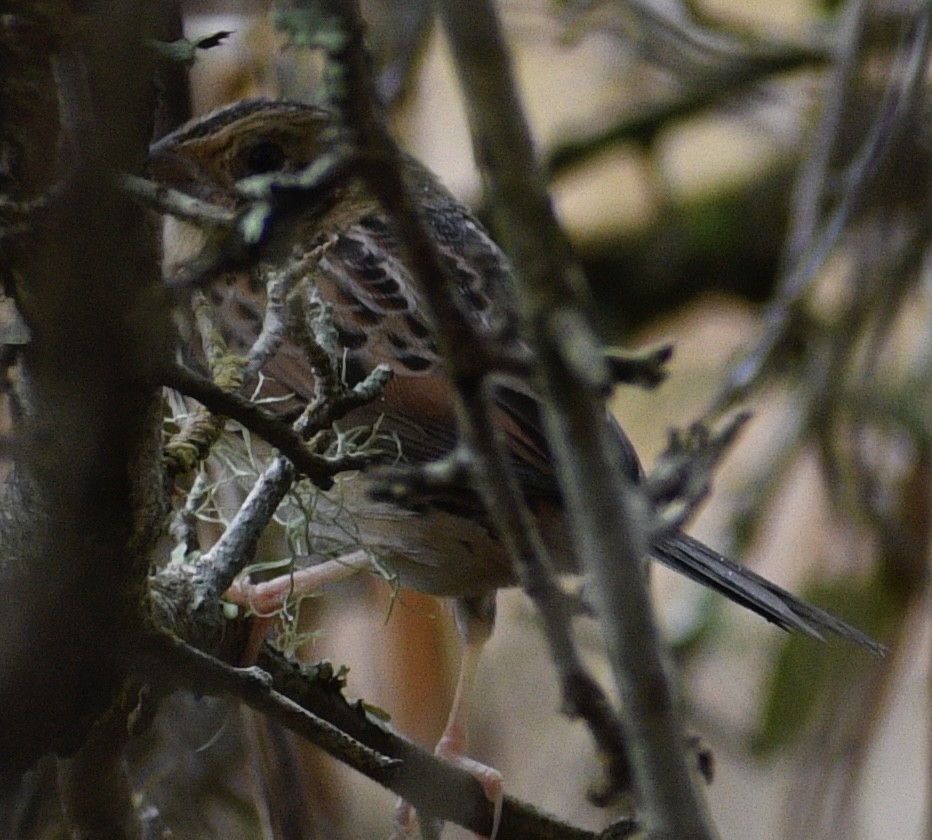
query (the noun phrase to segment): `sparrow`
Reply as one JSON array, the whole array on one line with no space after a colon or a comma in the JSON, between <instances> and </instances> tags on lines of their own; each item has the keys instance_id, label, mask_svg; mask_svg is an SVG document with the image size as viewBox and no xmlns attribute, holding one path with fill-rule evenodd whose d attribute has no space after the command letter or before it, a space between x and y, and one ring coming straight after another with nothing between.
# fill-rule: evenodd
<instances>
[{"instance_id":1,"label":"sparrow","mask_svg":"<svg viewBox=\"0 0 932 840\"><path fill-rule=\"evenodd\" d=\"M205 288L231 352L246 353L259 335L267 303L265 281L268 271L316 253L310 275L319 295L330 306L347 384L359 383L379 364L389 365L393 375L379 398L340 421L347 427L377 424L384 447L384 463L424 465L448 455L458 442L452 388L438 349L435 330L390 219L359 177L349 177L315 200L305 217L292 207L287 237L262 250L256 263L218 276ZM411 505L373 493L367 470L337 483L331 492L333 516L315 520L312 538L322 550L353 533L356 545L393 572L400 586L451 599L464 650L456 699L439 752L464 753L463 708L479 650L493 628L495 591L518 583L512 564L472 489ZM251 100L230 105L186 125L151 146L147 173L155 181L236 212L249 203L237 186L256 174L301 172L324 153L334 118L324 109L294 102ZM460 310L481 335L506 347L522 348L509 261L474 215L413 157L405 156L406 177L419 200L426 225L446 263ZM861 632L740 565L676 528L656 534L649 556L784 628L819 638L830 632L879 653L883 648ZM490 410L502 431L516 476L560 571L576 571L538 400L525 382L507 380L496 385ZM261 369L266 386L303 403L314 397L314 369L298 343L286 339ZM169 278L204 253L210 235L190 222L169 218L164 229L165 273ZM616 425L630 481L643 481L641 464L627 435ZM262 608L271 607L284 590L273 586L249 591L248 602L268 596ZM328 576L314 576L312 567L307 578L317 585ZM343 562L333 575L359 566ZM288 591L300 583L289 578ZM244 590L231 597L247 599Z\"/></svg>"}]
</instances>

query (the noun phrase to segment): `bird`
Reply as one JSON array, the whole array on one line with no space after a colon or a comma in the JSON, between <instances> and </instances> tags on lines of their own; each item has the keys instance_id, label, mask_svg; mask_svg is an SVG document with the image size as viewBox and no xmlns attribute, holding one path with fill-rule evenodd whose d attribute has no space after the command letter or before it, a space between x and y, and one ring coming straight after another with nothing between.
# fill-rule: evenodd
<instances>
[{"instance_id":1,"label":"bird","mask_svg":"<svg viewBox=\"0 0 932 840\"><path fill-rule=\"evenodd\" d=\"M360 382L379 365L389 365L393 375L376 401L352 411L341 422L348 427L377 424L384 447L384 463L420 466L447 456L458 443L453 388L438 347L437 334L390 218L360 177L350 175L313 202L312 212L290 206L288 225L253 261L221 273L205 287L231 352L245 353L259 335L265 310L267 270L316 253L312 282L329 307L348 385ZM415 503L373 494L369 470L335 484L334 515L314 522L313 539L323 548L352 531L359 547L392 571L401 587L451 599L464 651L454 704L439 752L465 756L464 716L472 673L494 623L496 590L517 585L517 575L477 496L470 488ZM259 98L238 102L193 120L151 145L147 174L156 182L233 211L243 210L249 201L237 187L256 174L298 174L324 154L335 119L325 108L295 102ZM478 334L505 347L522 348L510 261L471 211L443 186L437 177L411 155L402 156L405 174L452 280L458 308ZM716 591L780 627L820 639L831 633L880 654L884 649L865 634L818 607L811 605L676 528L656 533L648 549L651 558ZM525 381L504 380L494 388L490 411L502 431L518 482L561 571L576 571L538 398ZM261 370L267 385L301 404L314 398L314 369L297 342L286 339ZM164 229L164 273L170 278L207 250L211 234L190 221L170 219ZM622 428L615 424L628 479L637 485L645 475L634 447ZM266 598L265 607L272 606L285 587L250 588L247 600ZM329 568L337 578L366 564L338 562ZM332 579L310 567L306 576L313 586ZM298 573L286 584L289 591L298 584Z\"/></svg>"}]
</instances>

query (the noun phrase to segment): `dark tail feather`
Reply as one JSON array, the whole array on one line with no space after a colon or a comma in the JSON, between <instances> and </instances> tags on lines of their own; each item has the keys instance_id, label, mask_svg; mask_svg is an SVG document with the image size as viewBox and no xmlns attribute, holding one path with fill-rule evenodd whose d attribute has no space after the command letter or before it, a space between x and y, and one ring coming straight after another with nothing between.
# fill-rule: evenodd
<instances>
[{"instance_id":1,"label":"dark tail feather","mask_svg":"<svg viewBox=\"0 0 932 840\"><path fill-rule=\"evenodd\" d=\"M786 630L794 629L823 641L825 630L862 646L876 656L883 656L887 649L865 634L818 607L806 603L752 571L739 565L683 532L677 531L659 538L651 548L652 556L676 571L724 595L735 602L755 612Z\"/></svg>"}]
</instances>

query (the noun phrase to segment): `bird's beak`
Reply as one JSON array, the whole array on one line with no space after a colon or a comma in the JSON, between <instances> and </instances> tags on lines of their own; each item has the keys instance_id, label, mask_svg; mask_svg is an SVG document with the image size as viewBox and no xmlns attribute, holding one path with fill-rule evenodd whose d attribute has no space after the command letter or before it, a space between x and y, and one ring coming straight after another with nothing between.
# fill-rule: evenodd
<instances>
[{"instance_id":1,"label":"bird's beak","mask_svg":"<svg viewBox=\"0 0 932 840\"><path fill-rule=\"evenodd\" d=\"M229 204L229 196L225 190L213 183L212 179L206 175L196 162L175 152L170 144L163 142L157 142L150 147L146 165L146 174L152 180L164 186L176 189L201 200L225 206Z\"/></svg>"},{"instance_id":2,"label":"bird's beak","mask_svg":"<svg viewBox=\"0 0 932 840\"><path fill-rule=\"evenodd\" d=\"M178 188L197 179L197 167L189 160L175 153L169 144L162 142L157 142L151 146L147 157L146 170L148 176L154 180L167 186Z\"/></svg>"}]
</instances>

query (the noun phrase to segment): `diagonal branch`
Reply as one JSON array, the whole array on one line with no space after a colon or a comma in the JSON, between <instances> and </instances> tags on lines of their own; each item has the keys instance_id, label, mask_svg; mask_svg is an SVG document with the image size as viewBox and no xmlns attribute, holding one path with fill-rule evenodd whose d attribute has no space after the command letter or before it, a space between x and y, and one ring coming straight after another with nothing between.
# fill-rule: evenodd
<instances>
[{"instance_id":1,"label":"diagonal branch","mask_svg":"<svg viewBox=\"0 0 932 840\"><path fill-rule=\"evenodd\" d=\"M233 696L310 741L344 763L425 810L476 831L488 831L492 808L479 784L470 774L424 751L386 725L361 702L350 703L342 694L342 679L328 663L299 666L267 646L261 651L257 667L238 669L168 636L155 636L144 647L146 674L159 673L166 682L194 688L205 694ZM512 797L505 797L500 835L519 840L596 840L601 836L628 836L623 834L601 835L567 824Z\"/></svg>"},{"instance_id":2,"label":"diagonal branch","mask_svg":"<svg viewBox=\"0 0 932 840\"><path fill-rule=\"evenodd\" d=\"M489 186L501 236L514 263L524 323L539 360L536 382L544 398L545 421L569 517L571 535L583 569L593 576L613 672L622 702L621 713L633 771L635 792L649 833L664 837L707 838L715 836L683 752L683 727L648 598L641 563L646 542L645 529L637 513L643 502L624 481L619 447L605 421L598 393L598 346L587 317L582 312L584 282L555 218L520 105L495 7L484 0L465 4L450 0L440 0L440 9L466 100L477 157Z\"/></svg>"},{"instance_id":3,"label":"diagonal branch","mask_svg":"<svg viewBox=\"0 0 932 840\"><path fill-rule=\"evenodd\" d=\"M177 363L163 366L161 370L160 383L196 400L216 414L232 419L261 437L284 454L298 470L323 489L329 489L333 482L333 476L342 471L357 469L371 462L373 456L365 454L345 453L337 457L330 457L316 453L307 447L302 436L279 417L267 411L241 395L224 390L206 378Z\"/></svg>"}]
</instances>

